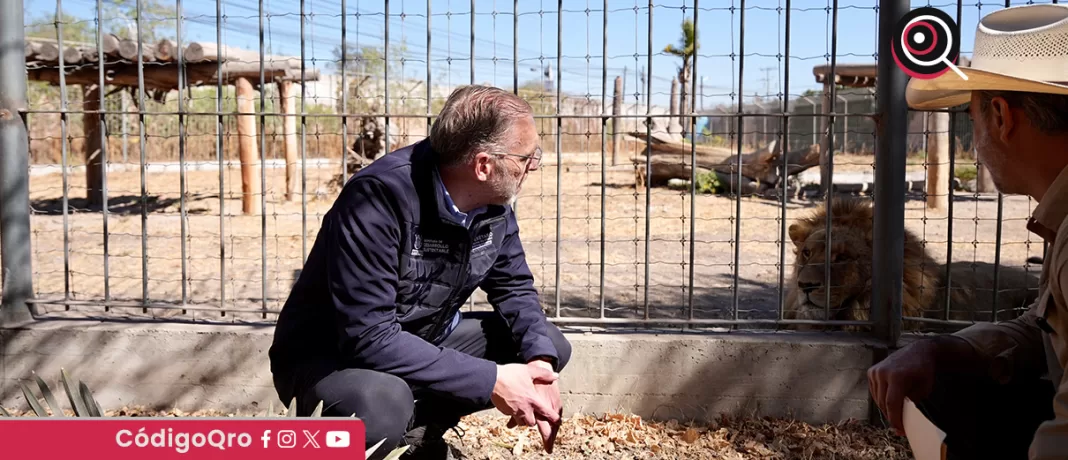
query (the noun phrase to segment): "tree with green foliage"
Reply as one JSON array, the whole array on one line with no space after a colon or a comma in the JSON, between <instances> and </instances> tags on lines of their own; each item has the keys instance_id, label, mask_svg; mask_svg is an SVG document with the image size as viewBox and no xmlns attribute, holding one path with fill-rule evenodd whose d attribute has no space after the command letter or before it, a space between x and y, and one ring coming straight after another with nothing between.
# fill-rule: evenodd
<instances>
[{"instance_id":1,"label":"tree with green foliage","mask_svg":"<svg viewBox=\"0 0 1068 460\"><path fill-rule=\"evenodd\" d=\"M27 38L57 39L57 21L62 25L62 37L64 41L90 43L94 41L95 33L95 27L92 20L85 20L62 11L58 14L47 13L25 19L25 33Z\"/></svg>"},{"instance_id":2,"label":"tree with green foliage","mask_svg":"<svg viewBox=\"0 0 1068 460\"><path fill-rule=\"evenodd\" d=\"M173 3L166 3L159 0L140 0L143 15L140 26L141 30L141 37L145 45L154 44L164 38L175 39L177 29L177 14ZM103 5L104 17L104 33L113 33L120 38L136 38L137 32L137 0L110 0Z\"/></svg>"}]
</instances>

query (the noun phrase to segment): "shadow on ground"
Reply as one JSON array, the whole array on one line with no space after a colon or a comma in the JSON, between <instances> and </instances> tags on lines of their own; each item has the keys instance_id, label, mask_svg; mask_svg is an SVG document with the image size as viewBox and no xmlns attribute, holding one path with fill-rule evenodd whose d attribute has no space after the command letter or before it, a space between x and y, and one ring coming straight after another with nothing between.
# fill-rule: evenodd
<instances>
[{"instance_id":1,"label":"shadow on ground","mask_svg":"<svg viewBox=\"0 0 1068 460\"><path fill-rule=\"evenodd\" d=\"M108 213L119 215L132 215L141 213L142 205L142 197L135 195L108 196ZM31 200L31 212L40 215L63 215L63 203L62 198ZM177 210L181 204L181 200L177 198L164 198L154 195L145 196L145 208L148 213L163 211L170 209ZM81 197L68 197L68 213L83 212L100 212L103 207L98 204L90 204L87 198ZM190 207L190 204L198 200L206 200L214 197L207 195L197 195L186 200L187 214L206 214L210 211L205 208ZM218 198L217 194L214 198Z\"/></svg>"}]
</instances>

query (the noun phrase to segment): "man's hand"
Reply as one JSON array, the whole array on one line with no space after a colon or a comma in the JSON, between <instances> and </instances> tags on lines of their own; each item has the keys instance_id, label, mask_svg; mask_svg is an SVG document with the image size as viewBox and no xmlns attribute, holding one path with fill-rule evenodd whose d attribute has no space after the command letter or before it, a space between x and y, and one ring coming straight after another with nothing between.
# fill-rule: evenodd
<instances>
[{"instance_id":1,"label":"man's hand","mask_svg":"<svg viewBox=\"0 0 1068 460\"><path fill-rule=\"evenodd\" d=\"M951 370L938 368L949 360L954 360L953 370L966 369L973 371L980 371L977 367L980 363L975 352L968 343L959 338L951 336L944 336L933 339L922 340L911 344L892 354L868 370L869 387L876 403L889 420L892 427L898 435L904 435L902 416L904 397L917 401L926 397L932 392L936 372Z\"/></svg>"},{"instance_id":2,"label":"man's hand","mask_svg":"<svg viewBox=\"0 0 1068 460\"><path fill-rule=\"evenodd\" d=\"M555 443L555 439L562 421L562 404L560 397L559 386L557 380L549 384L536 384L535 387L542 398L550 404L553 411L559 415L561 419L554 423L538 417L537 424L538 428L543 440L543 445L546 452L551 454ZM553 372L552 365L546 360L536 359L529 362L527 366L532 366L548 370L549 372ZM515 422L514 417L508 425L513 425Z\"/></svg>"},{"instance_id":3,"label":"man's hand","mask_svg":"<svg viewBox=\"0 0 1068 460\"><path fill-rule=\"evenodd\" d=\"M497 380L493 390L492 399L494 406L505 415L510 415L519 424L526 426L534 426L539 418L553 424L558 424L560 420L560 414L536 387L535 383L545 385L554 384L559 376L551 370L539 366L519 364L498 365Z\"/></svg>"}]
</instances>

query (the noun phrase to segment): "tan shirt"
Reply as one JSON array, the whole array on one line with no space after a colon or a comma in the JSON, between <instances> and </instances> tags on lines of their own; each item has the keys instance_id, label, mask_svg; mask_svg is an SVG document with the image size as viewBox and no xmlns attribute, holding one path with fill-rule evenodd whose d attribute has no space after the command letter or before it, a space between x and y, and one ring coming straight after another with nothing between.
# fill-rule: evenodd
<instances>
[{"instance_id":1,"label":"tan shirt","mask_svg":"<svg viewBox=\"0 0 1068 460\"><path fill-rule=\"evenodd\" d=\"M1068 459L1068 382L1064 370L1068 365L1068 280L1068 237L1057 238L1058 235L1068 235L1068 174L1067 167L1059 175L1036 208L1027 225L1028 230L1046 240L1049 244L1040 280L1040 291L1035 303L1019 318L999 323L978 323L954 334L965 339L992 362L990 374L996 381L1007 382L1015 378L1049 378L1057 390L1052 402L1055 418L1040 425L1032 441L1029 452L1029 460Z\"/></svg>"}]
</instances>

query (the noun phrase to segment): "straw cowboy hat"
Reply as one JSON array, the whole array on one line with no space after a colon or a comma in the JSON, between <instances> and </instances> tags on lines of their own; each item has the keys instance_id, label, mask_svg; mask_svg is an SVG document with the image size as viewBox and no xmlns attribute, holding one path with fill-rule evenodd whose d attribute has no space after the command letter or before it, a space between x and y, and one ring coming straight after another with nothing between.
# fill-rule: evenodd
<instances>
[{"instance_id":1,"label":"straw cowboy hat","mask_svg":"<svg viewBox=\"0 0 1068 460\"><path fill-rule=\"evenodd\" d=\"M910 78L906 90L906 99L910 107L917 110L927 110L948 108L970 102L972 90L994 90L1044 93L1068 95L1068 7L1062 5L1036 4L1003 9L985 16L979 23L976 30L973 56L969 67L958 67L968 78L964 80L952 69L933 79Z\"/></svg>"}]
</instances>

